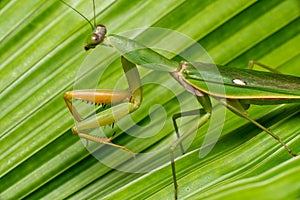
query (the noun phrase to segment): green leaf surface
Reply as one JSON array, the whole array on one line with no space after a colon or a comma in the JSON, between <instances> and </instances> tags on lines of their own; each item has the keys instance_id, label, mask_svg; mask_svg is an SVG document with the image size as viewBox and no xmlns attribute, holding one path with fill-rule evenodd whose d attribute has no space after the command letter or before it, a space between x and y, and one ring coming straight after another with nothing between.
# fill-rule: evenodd
<instances>
[{"instance_id":1,"label":"green leaf surface","mask_svg":"<svg viewBox=\"0 0 300 200\"><path fill-rule=\"evenodd\" d=\"M75 122L63 99L64 92L74 89L114 88L127 89L120 62L120 55L106 47L100 47L88 52L83 51L83 43L91 31L89 25L76 12L57 0L41 1L35 0L11 1L5 0L0 2L0 177L0 199L173 199L174 192L169 157L169 147L176 138L172 122L172 114L198 108L197 100L188 93L168 74L139 68L143 83L143 102L140 109L116 124L114 130L107 126L101 132L109 137L116 130L115 144L123 145L137 154L137 159L132 159L125 151L90 142L86 149L86 142L73 135L70 129ZM127 32L131 38L149 42L149 45L164 45L195 61L203 60L195 50L197 45L179 40L171 35L148 35L142 31L133 29L155 27L179 32L198 42L216 63L238 68L246 68L248 60L256 60L287 74L299 76L300 50L300 3L296 0L251 1L247 0L191 1L178 0L172 1L163 0L159 1L95 0L96 6L97 22L106 25L109 33L117 34ZM201 145L205 138L209 124L204 126L184 142L187 153L181 157L178 148L176 164L180 199L300 199L300 177L299 158L292 158L279 143L258 128L230 112L226 112L226 120L219 140L209 153L203 158L199 158L199 147L203 152L211 147ZM271 106L250 106L249 115L277 134L296 152L300 153L300 104ZM92 1L80 0L65 0L71 5L89 19L93 18ZM180 130L184 132L194 125L197 117L189 117L179 122ZM159 52L177 61L182 59L175 53L163 52ZM215 113L222 113L218 108Z\"/></svg>"}]
</instances>

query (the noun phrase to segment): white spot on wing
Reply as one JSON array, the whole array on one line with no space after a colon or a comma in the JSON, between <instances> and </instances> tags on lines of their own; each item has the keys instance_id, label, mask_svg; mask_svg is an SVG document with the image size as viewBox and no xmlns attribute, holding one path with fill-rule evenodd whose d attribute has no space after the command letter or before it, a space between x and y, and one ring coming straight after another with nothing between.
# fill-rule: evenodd
<instances>
[{"instance_id":1,"label":"white spot on wing","mask_svg":"<svg viewBox=\"0 0 300 200\"><path fill-rule=\"evenodd\" d=\"M244 86L248 84L244 81L240 79L234 79L231 81L235 84Z\"/></svg>"}]
</instances>

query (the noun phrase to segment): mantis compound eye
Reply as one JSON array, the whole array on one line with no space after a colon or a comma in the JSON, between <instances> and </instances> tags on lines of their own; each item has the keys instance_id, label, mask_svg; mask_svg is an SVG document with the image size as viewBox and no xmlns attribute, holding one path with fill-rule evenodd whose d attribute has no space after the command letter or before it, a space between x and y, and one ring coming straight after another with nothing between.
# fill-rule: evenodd
<instances>
[{"instance_id":1,"label":"mantis compound eye","mask_svg":"<svg viewBox=\"0 0 300 200\"><path fill-rule=\"evenodd\" d=\"M103 41L104 38L106 33L106 27L103 25L100 24L96 26L94 31L88 38L84 46L84 48L86 51L92 48L94 48Z\"/></svg>"},{"instance_id":2,"label":"mantis compound eye","mask_svg":"<svg viewBox=\"0 0 300 200\"><path fill-rule=\"evenodd\" d=\"M106 32L106 27L104 25L100 24L96 26L94 33L98 35L100 35L98 36L104 38L105 35L107 31Z\"/></svg>"}]
</instances>

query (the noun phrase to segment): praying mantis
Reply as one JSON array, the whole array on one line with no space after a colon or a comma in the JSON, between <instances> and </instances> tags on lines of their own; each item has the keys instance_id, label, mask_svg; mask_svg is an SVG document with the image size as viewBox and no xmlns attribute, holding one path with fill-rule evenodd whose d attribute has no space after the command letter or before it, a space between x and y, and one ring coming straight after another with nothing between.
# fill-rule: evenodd
<instances>
[{"instance_id":1,"label":"praying mantis","mask_svg":"<svg viewBox=\"0 0 300 200\"><path fill-rule=\"evenodd\" d=\"M217 100L219 104L224 106L237 115L248 120L248 121L266 132L275 139L293 156L298 156L288 146L284 141L270 130L250 117L247 112L247 110L251 104L264 105L268 105L288 103L300 103L300 77L281 74L271 68L255 61L250 61L248 65L248 69L238 69L217 65L218 75L212 68L212 64L204 63L177 62L169 59L134 40L121 36L113 34L106 35L107 31L104 25L99 24L95 26L94 31L88 38L84 46L85 51L93 49L100 45L115 49L121 56L121 62L129 87L129 91L121 91L103 89L91 90L77 90L68 92L64 95L64 99L70 111L78 123L72 129L73 133L84 139L89 140L119 148L127 152L134 158L135 154L125 147L112 143L112 137L106 138L101 138L85 133L86 130L98 127L112 124L132 112L138 109L142 101L142 86L137 66L144 67L164 73L169 73L171 77L177 81L182 87L197 99L202 108L196 108L193 110L174 114L173 119L174 127L177 138L170 147L170 156L174 188L174 198L178 199L178 187L176 173L174 152L177 147L181 145L183 140L189 136L191 132L180 134L178 128L176 121L178 118L195 115L200 115L197 127L200 128L210 119L212 111L215 107L211 102L211 98ZM83 119L72 104L72 100L78 100L100 104L108 104L113 106L96 114L96 117ZM218 87L218 85L225 87L226 93L209 90L206 84L210 84ZM253 70L254 64L256 64L270 71L271 72L262 72Z\"/></svg>"}]
</instances>

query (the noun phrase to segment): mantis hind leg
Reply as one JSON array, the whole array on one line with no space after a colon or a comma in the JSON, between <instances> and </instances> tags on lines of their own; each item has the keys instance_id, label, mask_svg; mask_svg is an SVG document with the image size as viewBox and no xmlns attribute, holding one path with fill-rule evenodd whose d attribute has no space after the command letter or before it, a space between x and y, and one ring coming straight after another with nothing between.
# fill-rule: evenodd
<instances>
[{"instance_id":1,"label":"mantis hind leg","mask_svg":"<svg viewBox=\"0 0 300 200\"><path fill-rule=\"evenodd\" d=\"M249 117L248 115L242 112L229 104L225 103L228 108L239 115L245 118L266 132L270 135L282 145L293 157L297 156L297 154L293 152L281 138L272 132L268 129L257 122ZM250 60L248 63L248 69L253 69L254 65L257 65L272 72L277 74L281 74L282 73L264 64L254 60Z\"/></svg>"},{"instance_id":2,"label":"mantis hind leg","mask_svg":"<svg viewBox=\"0 0 300 200\"><path fill-rule=\"evenodd\" d=\"M264 64L254 60L250 60L248 63L248 67L247 68L252 70L254 67L254 65L260 66L262 68L266 69L271 72L278 74L280 74L282 73Z\"/></svg>"},{"instance_id":3,"label":"mantis hind leg","mask_svg":"<svg viewBox=\"0 0 300 200\"><path fill-rule=\"evenodd\" d=\"M279 136L275 134L267 128L262 125L256 121L249 117L246 111L242 109L242 106L237 106L235 105L240 104L239 101L235 100L231 100L227 99L228 100L222 100L222 99L218 101L225 106L230 110L236 114L246 119L252 123L253 124L260 128L271 136L281 144L293 157L296 157L298 155L292 151L288 146Z\"/></svg>"}]
</instances>

